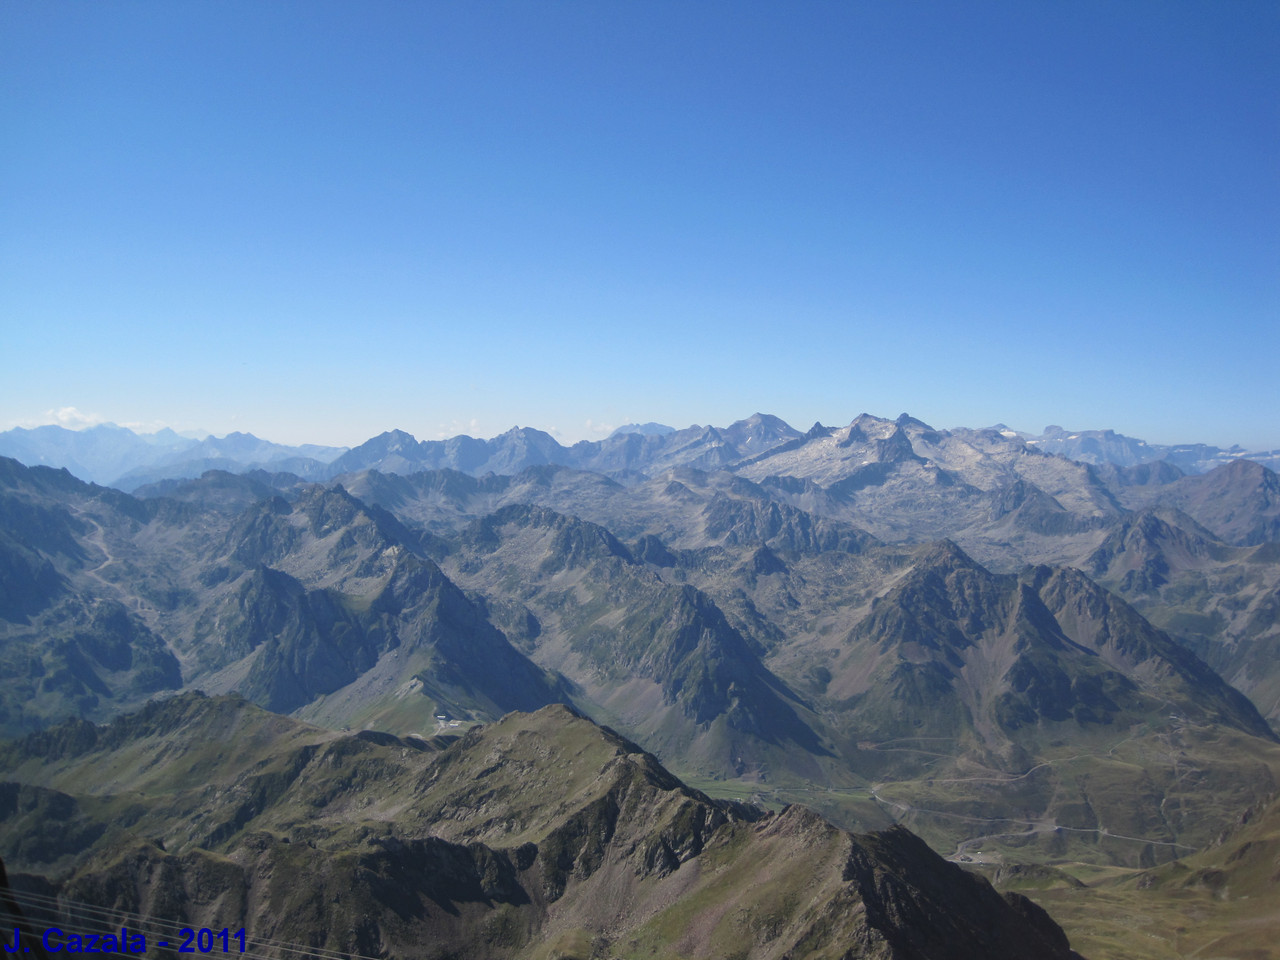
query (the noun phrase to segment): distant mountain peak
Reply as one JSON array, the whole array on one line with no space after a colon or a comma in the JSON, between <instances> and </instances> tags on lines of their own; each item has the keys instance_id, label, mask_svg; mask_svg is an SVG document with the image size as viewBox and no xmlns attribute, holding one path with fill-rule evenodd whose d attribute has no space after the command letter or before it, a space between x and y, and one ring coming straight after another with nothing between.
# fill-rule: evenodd
<instances>
[{"instance_id":1,"label":"distant mountain peak","mask_svg":"<svg viewBox=\"0 0 1280 960\"><path fill-rule=\"evenodd\" d=\"M551 434L547 432L534 427L524 426L514 426L495 439L534 437L540 439L544 438L558 443Z\"/></svg>"},{"instance_id":2,"label":"distant mountain peak","mask_svg":"<svg viewBox=\"0 0 1280 960\"><path fill-rule=\"evenodd\" d=\"M895 423L900 427L914 426L924 430L932 431L934 428L928 424L912 416L905 412L903 412L896 418Z\"/></svg>"},{"instance_id":3,"label":"distant mountain peak","mask_svg":"<svg viewBox=\"0 0 1280 960\"><path fill-rule=\"evenodd\" d=\"M677 432L675 427L650 421L642 424L632 423L617 427L609 434L608 438L630 434L638 434L644 436L662 436Z\"/></svg>"},{"instance_id":4,"label":"distant mountain peak","mask_svg":"<svg viewBox=\"0 0 1280 960\"><path fill-rule=\"evenodd\" d=\"M359 450L373 446L390 452L416 448L419 442L413 435L398 429L394 429L382 433L371 439L355 449Z\"/></svg>"}]
</instances>

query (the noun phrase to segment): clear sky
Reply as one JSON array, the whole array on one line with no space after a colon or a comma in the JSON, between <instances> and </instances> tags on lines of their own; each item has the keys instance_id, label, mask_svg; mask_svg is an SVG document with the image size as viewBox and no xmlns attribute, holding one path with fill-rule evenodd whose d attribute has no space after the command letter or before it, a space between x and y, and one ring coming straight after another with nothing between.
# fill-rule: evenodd
<instances>
[{"instance_id":1,"label":"clear sky","mask_svg":"<svg viewBox=\"0 0 1280 960\"><path fill-rule=\"evenodd\" d=\"M516 424L551 430L569 442L629 421L725 424L761 410L801 427L906 411L937 426L1112 428L1151 440L1280 447L1280 3L1266 2L804 2L610 0L537 2L10 0L0 4L0 429L56 420L247 431L281 442L355 443L394 427L428 440L461 432L490 437Z\"/></svg>"}]
</instances>

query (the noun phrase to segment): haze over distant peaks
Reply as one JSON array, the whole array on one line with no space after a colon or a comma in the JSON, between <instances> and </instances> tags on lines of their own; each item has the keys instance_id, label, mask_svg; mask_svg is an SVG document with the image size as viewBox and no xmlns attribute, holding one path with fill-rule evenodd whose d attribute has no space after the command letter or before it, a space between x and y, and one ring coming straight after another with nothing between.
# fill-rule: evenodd
<instances>
[{"instance_id":1,"label":"haze over distant peaks","mask_svg":"<svg viewBox=\"0 0 1280 960\"><path fill-rule=\"evenodd\" d=\"M1013 431L1005 434L1017 436L1047 452L1059 454L1078 461L1096 464L1111 463L1121 467L1166 460L1190 473L1199 473L1235 459L1253 459L1273 465L1278 458L1278 451L1250 452L1237 444L1225 449L1202 443L1169 445L1153 444L1117 433L1111 429L1070 431L1051 423L1039 436ZM1004 433L1008 427L997 425Z\"/></svg>"},{"instance_id":2,"label":"haze over distant peaks","mask_svg":"<svg viewBox=\"0 0 1280 960\"><path fill-rule=\"evenodd\" d=\"M665 435L676 431L675 427L650 421L643 424L626 424L615 429L609 434L609 438L629 434L652 435Z\"/></svg>"},{"instance_id":3,"label":"haze over distant peaks","mask_svg":"<svg viewBox=\"0 0 1280 960\"><path fill-rule=\"evenodd\" d=\"M1106 430L1069 432L1052 424L1039 436L997 425L984 431L937 429L905 413L892 420L861 413L848 427L825 427L818 422L804 434L776 416L759 413L724 427L694 425L681 429L653 422L621 426L604 439L563 446L550 433L530 427L516 427L488 440L461 435L444 440L420 441L402 429L389 430L353 448L313 445L287 446L239 432L195 441L167 429L144 435L109 423L74 431L56 425L0 432L0 456L10 456L26 464L64 467L79 478L129 491L163 480L193 478L213 468L239 474L258 469L292 473L306 480L320 481L367 468L393 474L447 468L480 477L486 473L513 474L531 466L556 465L599 472L610 476L645 475L679 466L708 470L744 468L766 456L771 457L804 447L807 455L827 449L819 441L835 435L844 460L850 446L870 437L878 443L871 460L884 464L917 457L908 434L932 444L933 438L990 435L1004 442L1010 451L1035 450L1098 466L1133 467L1161 462L1183 474L1198 474L1235 461L1249 459L1273 468L1280 465L1280 450L1251 453L1236 445L1225 449L1205 444L1157 445Z\"/></svg>"},{"instance_id":4,"label":"haze over distant peaks","mask_svg":"<svg viewBox=\"0 0 1280 960\"><path fill-rule=\"evenodd\" d=\"M12 457L26 464L66 468L81 480L130 489L162 479L198 476L206 470L219 468L237 472L261 468L282 469L315 479L314 464L326 464L345 452L346 448L306 444L294 447L263 440L249 433L233 432L221 439L207 434L194 439L167 428L144 435L108 422L76 431L55 425L13 429L0 433L0 455Z\"/></svg>"}]
</instances>

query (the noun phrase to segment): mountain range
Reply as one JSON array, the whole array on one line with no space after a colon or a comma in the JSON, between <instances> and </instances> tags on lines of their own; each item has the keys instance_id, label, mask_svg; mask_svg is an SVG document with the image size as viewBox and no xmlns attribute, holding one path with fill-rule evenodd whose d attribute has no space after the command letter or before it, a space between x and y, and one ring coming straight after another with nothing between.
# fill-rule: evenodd
<instances>
[{"instance_id":1,"label":"mountain range","mask_svg":"<svg viewBox=\"0 0 1280 960\"><path fill-rule=\"evenodd\" d=\"M514 473L531 466L553 464L624 477L631 472L651 473L679 465L707 469L733 468L777 447L804 439L804 434L774 416L757 414L724 428L695 425L681 430L653 422L620 426L602 441L581 441L566 448L545 431L516 427L488 441L462 435L445 440L420 441L400 430L388 431L354 448L314 445L288 446L270 442L242 432L196 440L167 429L144 435L109 423L75 431L53 425L0 431L0 454L30 465L64 467L79 478L129 491L164 480L194 478L213 468L241 474L256 469L289 473L320 482L344 473L373 468L393 474L447 468L474 475ZM1185 474L1198 474L1242 459L1274 467L1280 466L1280 450L1250 452L1237 445L1226 449L1202 443L1175 445L1152 444L1107 430L1067 431L1051 425L1039 436L997 425L988 431L942 431L948 434L997 433L1016 448L1024 446L1090 464L1129 467L1160 462ZM809 433L830 431L816 423Z\"/></svg>"},{"instance_id":2,"label":"mountain range","mask_svg":"<svg viewBox=\"0 0 1280 960\"><path fill-rule=\"evenodd\" d=\"M1005 429L940 431L908 416L800 431L760 414L724 428L630 432L566 449L537 430L424 444L396 431L334 456L323 480L286 469L288 460L117 489L84 482L66 471L0 459L0 722L9 737L78 739L161 696L191 711L199 689L248 718L248 701L324 738L362 730L394 751L430 744L431 757L504 724L513 710L544 725L604 724L695 788L730 821L759 825L760 809L802 803L846 832L878 831L874 849L913 861L891 828L905 824L953 861L1022 884L1033 867L1064 889L1096 875L1139 877L1211 851L1245 811L1268 809L1280 772L1280 481L1267 465L1241 458L1191 474L1168 459L1094 463L1071 458ZM10 754L1 776L34 791L97 781L90 759L49 772L38 745ZM225 827L187 835L184 871L208 850L243 863L263 804L255 799ZM79 870L106 849L86 819L82 838L36 871ZM508 921L548 942L547 914L519 907ZM1085 936L1094 936L1079 896L1062 907ZM15 801L6 821L16 837L33 800ZM441 936L474 939L470 918ZM532 877L507 854L512 884ZM746 955L772 954L759 933ZM776 928L800 936L795 913ZM579 929L602 936L599 916Z\"/></svg>"},{"instance_id":3,"label":"mountain range","mask_svg":"<svg viewBox=\"0 0 1280 960\"><path fill-rule=\"evenodd\" d=\"M0 434L0 456L8 456L28 464L65 468L80 479L130 490L141 484L167 478L195 477L210 469L225 469L237 472L269 467L288 471L306 477L321 479L324 466L347 449L308 444L294 447L264 441L250 434L234 432L222 438L209 436L199 439L183 436L167 428L145 435L113 424L101 424L75 431L54 425L11 429Z\"/></svg>"}]
</instances>

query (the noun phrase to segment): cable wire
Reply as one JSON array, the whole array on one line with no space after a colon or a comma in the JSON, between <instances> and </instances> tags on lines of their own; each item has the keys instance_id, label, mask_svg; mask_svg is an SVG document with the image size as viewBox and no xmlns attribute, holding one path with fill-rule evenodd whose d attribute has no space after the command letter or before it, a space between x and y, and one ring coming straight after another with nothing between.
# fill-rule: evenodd
<instances>
[{"instance_id":1,"label":"cable wire","mask_svg":"<svg viewBox=\"0 0 1280 960\"><path fill-rule=\"evenodd\" d=\"M146 915L68 898L11 889L10 898L20 907L43 913L52 913L59 919L55 924L33 921L47 929L57 928L67 935L103 937L103 930L90 927L93 922L118 924L145 937L148 943L148 951L162 943L176 953L180 946L159 938L180 937L183 929L197 933L201 928L153 915ZM197 949L189 951L200 955L244 957L248 960L280 960L284 957L309 958L313 960L386 960L383 958L349 951L318 947L272 938L252 937L246 932L246 950L242 953L234 949L201 951ZM124 956L137 956L136 952L125 949L100 952Z\"/></svg>"}]
</instances>

